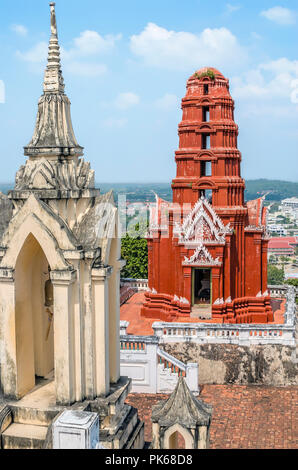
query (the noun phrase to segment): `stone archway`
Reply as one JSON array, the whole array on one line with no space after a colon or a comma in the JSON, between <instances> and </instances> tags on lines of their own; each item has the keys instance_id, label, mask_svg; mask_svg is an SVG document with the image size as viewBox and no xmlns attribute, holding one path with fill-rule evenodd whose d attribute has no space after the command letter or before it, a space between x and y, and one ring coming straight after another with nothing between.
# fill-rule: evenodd
<instances>
[{"instance_id":1,"label":"stone archway","mask_svg":"<svg viewBox=\"0 0 298 470\"><path fill-rule=\"evenodd\" d=\"M15 268L15 327L16 349L16 369L17 373L16 380L16 389L18 398L23 396L31 390L36 384L36 377L46 377L54 370L54 328L52 316L54 312L53 301L53 294L52 301L46 301L45 284L49 285L49 263L43 250L34 236L30 233L27 237L18 255Z\"/></svg>"},{"instance_id":2,"label":"stone archway","mask_svg":"<svg viewBox=\"0 0 298 470\"><path fill-rule=\"evenodd\" d=\"M177 423L170 427L165 431L163 439L163 444L162 448L167 449L174 449L183 448L178 445L181 444L181 441L184 441L184 448L187 449L194 449L194 438L191 434L189 430L188 430L179 424Z\"/></svg>"}]
</instances>

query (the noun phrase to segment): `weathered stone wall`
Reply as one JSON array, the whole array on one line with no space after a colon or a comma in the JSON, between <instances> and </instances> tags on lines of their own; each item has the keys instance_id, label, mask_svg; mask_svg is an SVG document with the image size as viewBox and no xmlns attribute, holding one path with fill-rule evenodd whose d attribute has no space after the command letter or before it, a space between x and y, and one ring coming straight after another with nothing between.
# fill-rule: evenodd
<instances>
[{"instance_id":1,"label":"weathered stone wall","mask_svg":"<svg viewBox=\"0 0 298 470\"><path fill-rule=\"evenodd\" d=\"M13 205L11 201L5 195L0 192L0 238L1 238L8 225L9 222L12 216L13 210Z\"/></svg>"},{"instance_id":2,"label":"weathered stone wall","mask_svg":"<svg viewBox=\"0 0 298 470\"><path fill-rule=\"evenodd\" d=\"M275 386L281 386L298 385L298 371L296 355L296 349L291 347L276 345L253 345L248 347L235 345L217 344L172 343L168 343L163 345L164 350L184 363L195 362L199 363L199 384L261 384Z\"/></svg>"}]
</instances>

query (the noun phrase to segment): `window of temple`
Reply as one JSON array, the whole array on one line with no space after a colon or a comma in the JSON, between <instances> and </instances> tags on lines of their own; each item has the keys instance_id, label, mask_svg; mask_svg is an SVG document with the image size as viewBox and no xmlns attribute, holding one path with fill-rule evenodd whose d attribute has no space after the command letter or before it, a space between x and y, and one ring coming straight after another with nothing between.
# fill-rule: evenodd
<instances>
[{"instance_id":1,"label":"window of temple","mask_svg":"<svg viewBox=\"0 0 298 470\"><path fill-rule=\"evenodd\" d=\"M210 135L204 134L202 134L202 149L210 149Z\"/></svg>"},{"instance_id":2,"label":"window of temple","mask_svg":"<svg viewBox=\"0 0 298 470\"><path fill-rule=\"evenodd\" d=\"M211 190L205 190L205 197L210 204L212 204L213 195L213 191Z\"/></svg>"},{"instance_id":3,"label":"window of temple","mask_svg":"<svg viewBox=\"0 0 298 470\"><path fill-rule=\"evenodd\" d=\"M209 94L209 85L208 84L204 84L204 94L207 95Z\"/></svg>"},{"instance_id":4,"label":"window of temple","mask_svg":"<svg viewBox=\"0 0 298 470\"><path fill-rule=\"evenodd\" d=\"M212 162L210 161L202 161L201 164L201 177L206 176L212 176Z\"/></svg>"},{"instance_id":5,"label":"window of temple","mask_svg":"<svg viewBox=\"0 0 298 470\"><path fill-rule=\"evenodd\" d=\"M201 190L200 195L205 197L209 203L210 204L212 204L213 195L213 191L208 189L209 190Z\"/></svg>"},{"instance_id":6,"label":"window of temple","mask_svg":"<svg viewBox=\"0 0 298 470\"><path fill-rule=\"evenodd\" d=\"M205 107L207 106L203 107L203 122L209 122L210 118L210 111L209 107Z\"/></svg>"}]
</instances>

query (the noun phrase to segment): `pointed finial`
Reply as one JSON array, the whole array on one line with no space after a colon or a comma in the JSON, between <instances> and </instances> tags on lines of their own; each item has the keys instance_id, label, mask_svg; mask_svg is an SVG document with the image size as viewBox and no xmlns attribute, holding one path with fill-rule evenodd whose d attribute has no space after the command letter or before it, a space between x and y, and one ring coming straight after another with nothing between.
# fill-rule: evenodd
<instances>
[{"instance_id":1,"label":"pointed finial","mask_svg":"<svg viewBox=\"0 0 298 470\"><path fill-rule=\"evenodd\" d=\"M51 1L50 5L51 15L51 35L49 43L49 47L48 60L44 81L44 92L49 93L64 93L64 82L61 69L60 58L60 49L58 41L57 24L56 20L55 3Z\"/></svg>"},{"instance_id":2,"label":"pointed finial","mask_svg":"<svg viewBox=\"0 0 298 470\"><path fill-rule=\"evenodd\" d=\"M37 157L50 155L79 156L83 156L83 148L78 145L72 126L70 108L70 102L64 91L64 82L61 68L60 57L60 49L58 39L55 6L55 2L50 2L51 16L51 34L49 44L48 60L45 72L43 87L44 92L39 101L37 120L33 136L27 147L25 147L25 155Z\"/></svg>"},{"instance_id":3,"label":"pointed finial","mask_svg":"<svg viewBox=\"0 0 298 470\"><path fill-rule=\"evenodd\" d=\"M55 4L56 6L55 2L50 2L51 18L51 33L53 36L57 36L57 25L56 21Z\"/></svg>"}]
</instances>

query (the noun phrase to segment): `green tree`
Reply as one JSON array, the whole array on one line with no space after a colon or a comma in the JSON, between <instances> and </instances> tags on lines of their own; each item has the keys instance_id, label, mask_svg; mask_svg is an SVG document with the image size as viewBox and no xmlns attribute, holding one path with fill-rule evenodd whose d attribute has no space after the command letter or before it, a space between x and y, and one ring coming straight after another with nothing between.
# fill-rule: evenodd
<instances>
[{"instance_id":1,"label":"green tree","mask_svg":"<svg viewBox=\"0 0 298 470\"><path fill-rule=\"evenodd\" d=\"M147 240L143 238L132 238L127 234L125 238L122 239L122 246L121 250L122 258L126 260L126 266L122 269L121 273L121 277L125 278L144 279L148 279L148 255Z\"/></svg>"},{"instance_id":2,"label":"green tree","mask_svg":"<svg viewBox=\"0 0 298 470\"><path fill-rule=\"evenodd\" d=\"M280 285L284 283L284 269L280 269L273 265L269 265L268 268L268 284L271 285Z\"/></svg>"},{"instance_id":3,"label":"green tree","mask_svg":"<svg viewBox=\"0 0 298 470\"><path fill-rule=\"evenodd\" d=\"M293 287L298 287L298 279L296 278L294 279L290 279L286 280L286 284L291 285L295 286Z\"/></svg>"}]
</instances>

